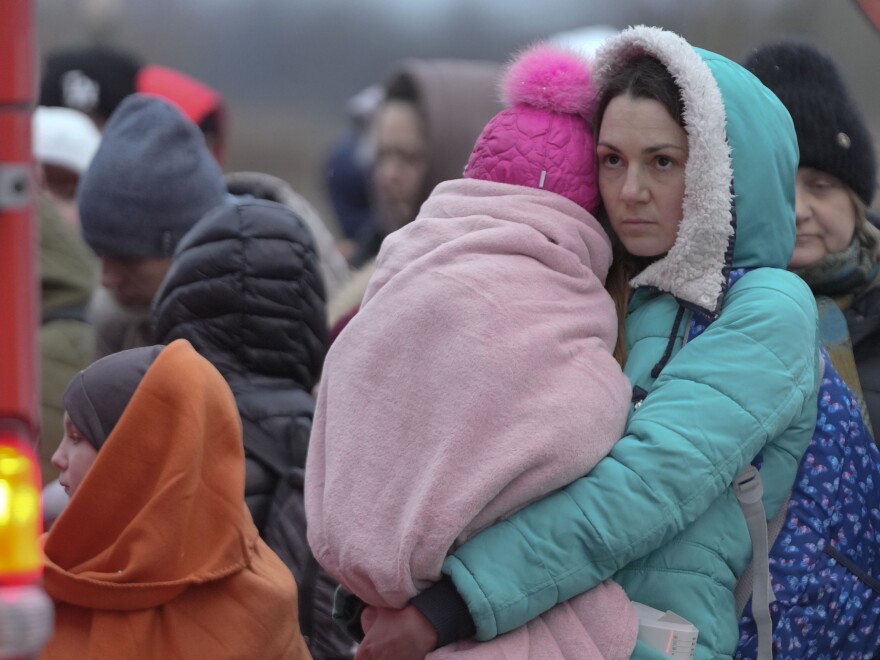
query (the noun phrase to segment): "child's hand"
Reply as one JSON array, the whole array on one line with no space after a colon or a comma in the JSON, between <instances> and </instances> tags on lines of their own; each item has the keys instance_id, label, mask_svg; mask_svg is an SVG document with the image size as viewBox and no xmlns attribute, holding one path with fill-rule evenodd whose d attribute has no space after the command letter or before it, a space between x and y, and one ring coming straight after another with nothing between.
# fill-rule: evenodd
<instances>
[{"instance_id":1,"label":"child's hand","mask_svg":"<svg viewBox=\"0 0 880 660\"><path fill-rule=\"evenodd\" d=\"M371 607L366 607L361 616L361 623L366 636L358 647L354 660L421 660L436 647L437 635L433 627L423 615L413 606L409 605L399 610Z\"/></svg>"}]
</instances>

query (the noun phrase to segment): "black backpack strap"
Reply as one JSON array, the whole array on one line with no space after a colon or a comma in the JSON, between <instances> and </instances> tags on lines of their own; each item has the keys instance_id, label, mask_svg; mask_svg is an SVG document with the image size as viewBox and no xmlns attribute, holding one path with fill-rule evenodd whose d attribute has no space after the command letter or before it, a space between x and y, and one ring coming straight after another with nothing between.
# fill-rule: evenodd
<instances>
[{"instance_id":1,"label":"black backpack strap","mask_svg":"<svg viewBox=\"0 0 880 660\"><path fill-rule=\"evenodd\" d=\"M267 433L257 424L248 419L245 411L249 409L248 401L250 397L259 397L274 396L283 397L283 403L273 406L277 409L284 410L284 416L305 422L310 427L315 405L314 400L307 392L300 390L287 390L269 393L263 391L259 392L236 393L236 397L242 417L244 429L244 447L246 454L256 459L265 467L273 472L276 478L282 478L288 468L296 466L294 456L289 452L290 448L279 444L278 440ZM306 433L304 443L308 441L308 433ZM302 447L302 454L304 457L306 448Z\"/></svg>"},{"instance_id":2,"label":"black backpack strap","mask_svg":"<svg viewBox=\"0 0 880 660\"><path fill-rule=\"evenodd\" d=\"M308 643L311 639L314 633L314 603L313 603L318 573L319 569L319 564L309 549L307 562L298 585L298 596L299 620L301 631Z\"/></svg>"}]
</instances>

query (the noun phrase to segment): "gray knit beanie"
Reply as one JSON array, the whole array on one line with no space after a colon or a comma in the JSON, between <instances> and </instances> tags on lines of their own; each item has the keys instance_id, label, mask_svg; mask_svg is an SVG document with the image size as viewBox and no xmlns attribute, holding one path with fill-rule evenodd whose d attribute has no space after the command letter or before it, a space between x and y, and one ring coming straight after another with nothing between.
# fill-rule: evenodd
<instances>
[{"instance_id":1,"label":"gray knit beanie","mask_svg":"<svg viewBox=\"0 0 880 660\"><path fill-rule=\"evenodd\" d=\"M81 183L78 195L82 232L87 243L98 254L124 258L170 257L182 236L208 211L224 202L227 196L223 174L207 147L201 131L175 107L154 96L135 94L126 98L113 113L105 128L101 143Z\"/></svg>"},{"instance_id":2,"label":"gray knit beanie","mask_svg":"<svg viewBox=\"0 0 880 660\"><path fill-rule=\"evenodd\" d=\"M62 404L73 424L96 450L100 450L116 425L147 371L165 346L157 345L126 350L109 355L96 361L73 378L62 396Z\"/></svg>"},{"instance_id":3,"label":"gray knit beanie","mask_svg":"<svg viewBox=\"0 0 880 660\"><path fill-rule=\"evenodd\" d=\"M800 166L814 168L836 176L848 186L869 206L872 201L876 186L876 162L872 138L835 62L826 54L807 42L791 39L765 45L752 51L742 64L777 95L791 115L796 130L800 154Z\"/></svg>"}]
</instances>

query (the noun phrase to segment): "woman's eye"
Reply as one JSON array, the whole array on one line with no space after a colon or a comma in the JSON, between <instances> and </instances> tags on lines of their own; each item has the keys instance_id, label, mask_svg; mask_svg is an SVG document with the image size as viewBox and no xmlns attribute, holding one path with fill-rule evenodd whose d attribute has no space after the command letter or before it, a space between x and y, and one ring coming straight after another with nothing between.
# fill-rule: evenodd
<instances>
[{"instance_id":1,"label":"woman's eye","mask_svg":"<svg viewBox=\"0 0 880 660\"><path fill-rule=\"evenodd\" d=\"M609 167L616 167L620 165L621 161L620 157L616 154L607 154L601 157L601 163Z\"/></svg>"},{"instance_id":2,"label":"woman's eye","mask_svg":"<svg viewBox=\"0 0 880 660\"><path fill-rule=\"evenodd\" d=\"M656 158L655 162L658 168L662 170L666 170L672 167L674 163L672 159L661 155Z\"/></svg>"}]
</instances>

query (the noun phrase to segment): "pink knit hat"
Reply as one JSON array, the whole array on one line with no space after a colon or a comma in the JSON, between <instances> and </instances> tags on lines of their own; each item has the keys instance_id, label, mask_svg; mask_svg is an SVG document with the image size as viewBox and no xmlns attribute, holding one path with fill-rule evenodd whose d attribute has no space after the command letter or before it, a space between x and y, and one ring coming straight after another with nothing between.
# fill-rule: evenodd
<instances>
[{"instance_id":1,"label":"pink knit hat","mask_svg":"<svg viewBox=\"0 0 880 660\"><path fill-rule=\"evenodd\" d=\"M595 146L590 119L595 98L588 62L572 51L540 43L526 50L516 57L507 70L502 83L503 101L508 107L490 120L477 140L465 170L465 177L545 189L560 194L593 213L599 204L595 157Z\"/></svg>"}]
</instances>

